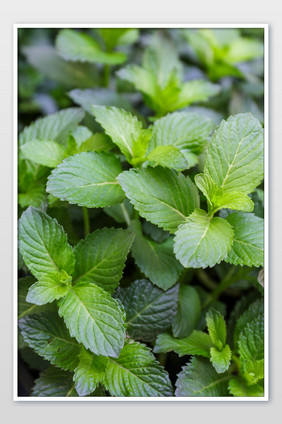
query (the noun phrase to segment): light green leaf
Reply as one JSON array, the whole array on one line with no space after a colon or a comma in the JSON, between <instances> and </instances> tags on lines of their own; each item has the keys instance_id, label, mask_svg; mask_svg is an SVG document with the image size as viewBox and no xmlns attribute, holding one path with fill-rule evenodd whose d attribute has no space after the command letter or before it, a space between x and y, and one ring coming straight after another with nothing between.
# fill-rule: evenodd
<instances>
[{"instance_id":1,"label":"light green leaf","mask_svg":"<svg viewBox=\"0 0 282 424\"><path fill-rule=\"evenodd\" d=\"M88 285L85 283L81 285L77 283L68 293L64 298L59 300L59 315L63 317L71 336L75 338L94 354L108 356L117 357L124 344L125 332L123 314L118 305L117 301L111 298L110 294L99 287L92 284Z\"/></svg>"},{"instance_id":2,"label":"light green leaf","mask_svg":"<svg viewBox=\"0 0 282 424\"><path fill-rule=\"evenodd\" d=\"M79 108L68 108L42 118L37 119L34 123L24 128L20 135L19 140L20 145L27 143L36 139L51 140L61 143L65 142L69 134L78 124L82 120L84 116L84 112Z\"/></svg>"},{"instance_id":3,"label":"light green leaf","mask_svg":"<svg viewBox=\"0 0 282 424\"><path fill-rule=\"evenodd\" d=\"M122 187L126 195L142 217L162 228L173 233L177 228L194 209L199 206L199 200L198 193L196 188L189 178L181 174L179 176L172 170L157 167L144 169L126 171L119 175L118 180Z\"/></svg>"},{"instance_id":4,"label":"light green leaf","mask_svg":"<svg viewBox=\"0 0 282 424\"><path fill-rule=\"evenodd\" d=\"M64 369L65 370L74 370L78 365L78 355L81 349L81 347L75 339L71 338L62 319L58 317L59 316L52 311L47 313L41 313L34 316L27 316L19 320L19 327L25 342L41 356L52 364Z\"/></svg>"},{"instance_id":5,"label":"light green leaf","mask_svg":"<svg viewBox=\"0 0 282 424\"><path fill-rule=\"evenodd\" d=\"M159 287L163 290L166 290L173 286L177 281L183 269L180 263L175 258L173 251L173 241L171 237L160 243L154 241L143 235L140 222L136 221L131 221L130 229L136 234L131 249L132 255L136 263L141 270L151 281L151 282Z\"/></svg>"},{"instance_id":6,"label":"light green leaf","mask_svg":"<svg viewBox=\"0 0 282 424\"><path fill-rule=\"evenodd\" d=\"M38 164L52 168L56 167L58 164L62 162L65 157L65 151L60 144L54 141L48 140L34 140L24 144L21 148L21 151L24 157Z\"/></svg>"},{"instance_id":7,"label":"light green leaf","mask_svg":"<svg viewBox=\"0 0 282 424\"><path fill-rule=\"evenodd\" d=\"M211 359L210 357L211 362L217 373L223 373L228 370L229 366L230 366L231 356L231 351L229 345L225 345L223 349L222 350L218 350L215 346L210 349Z\"/></svg>"},{"instance_id":8,"label":"light green leaf","mask_svg":"<svg viewBox=\"0 0 282 424\"><path fill-rule=\"evenodd\" d=\"M176 391L175 393L177 397L209 397L228 396L228 381L231 376L224 374L218 374L207 359L199 358L193 358L191 362L185 366L179 375L176 384Z\"/></svg>"},{"instance_id":9,"label":"light green leaf","mask_svg":"<svg viewBox=\"0 0 282 424\"><path fill-rule=\"evenodd\" d=\"M172 387L167 372L158 363L152 354L146 346L139 343L130 341L126 343L117 359L108 359L108 365L104 383L107 390L109 390L112 396L158 397L163 396L172 396Z\"/></svg>"},{"instance_id":10,"label":"light green leaf","mask_svg":"<svg viewBox=\"0 0 282 424\"><path fill-rule=\"evenodd\" d=\"M150 341L154 341L157 335L169 328L176 313L178 286L176 286L165 292L152 285L148 280L138 280L130 284L127 288L121 288L117 291L116 296L122 303L125 309L127 325L127 330L131 338L137 340Z\"/></svg>"},{"instance_id":11,"label":"light green leaf","mask_svg":"<svg viewBox=\"0 0 282 424\"><path fill-rule=\"evenodd\" d=\"M27 302L32 303L38 305L43 305L47 303L51 302L62 297L66 295L71 286L72 277L70 276L63 270L59 273L45 276L39 281L33 284L29 289L26 299Z\"/></svg>"},{"instance_id":12,"label":"light green leaf","mask_svg":"<svg viewBox=\"0 0 282 424\"><path fill-rule=\"evenodd\" d=\"M98 33L102 36L104 42L107 50L109 51L113 50L116 46L120 45L124 45L131 44L138 40L139 34L139 30L134 28L133 29L129 28L101 28L97 29Z\"/></svg>"},{"instance_id":13,"label":"light green leaf","mask_svg":"<svg viewBox=\"0 0 282 424\"><path fill-rule=\"evenodd\" d=\"M177 313L174 319L172 327L173 336L181 338L189 336L195 328L200 318L201 310L201 304L199 295L194 287L190 286L181 285L179 291L178 304L177 309Z\"/></svg>"},{"instance_id":14,"label":"light green leaf","mask_svg":"<svg viewBox=\"0 0 282 424\"><path fill-rule=\"evenodd\" d=\"M225 57L225 60L232 64L248 61L256 58L263 57L264 51L264 47L262 42L254 39L248 38L238 37L230 43L228 50Z\"/></svg>"},{"instance_id":15,"label":"light green leaf","mask_svg":"<svg viewBox=\"0 0 282 424\"><path fill-rule=\"evenodd\" d=\"M179 149L174 146L164 145L162 146L158 146L148 154L146 158L149 162L149 165L154 166L161 165L170 168L178 170L183 170L189 167L185 157Z\"/></svg>"},{"instance_id":16,"label":"light green leaf","mask_svg":"<svg viewBox=\"0 0 282 424\"><path fill-rule=\"evenodd\" d=\"M121 151L127 158L131 159L134 155L133 149L134 147L134 143L138 140L141 135L142 131L142 123L138 121L137 117L126 111L122 109L114 107L98 106L92 106L92 112L97 120L104 129L107 135L111 137L112 141L118 146Z\"/></svg>"},{"instance_id":17,"label":"light green leaf","mask_svg":"<svg viewBox=\"0 0 282 424\"><path fill-rule=\"evenodd\" d=\"M225 260L235 265L243 265L259 267L259 266L263 266L264 260L264 219L257 217L253 214L236 212L227 216L226 219L232 227L234 231L234 238L232 247Z\"/></svg>"},{"instance_id":18,"label":"light green leaf","mask_svg":"<svg viewBox=\"0 0 282 424\"><path fill-rule=\"evenodd\" d=\"M19 247L25 263L32 273L37 278L42 282L46 281L50 282L52 280L55 282L66 279L66 274L71 275L74 268L74 256L72 248L67 241L67 236L64 232L63 228L58 224L56 220L51 218L40 210L29 207L22 215L19 221ZM65 273L61 274L62 270Z\"/></svg>"},{"instance_id":19,"label":"light green leaf","mask_svg":"<svg viewBox=\"0 0 282 424\"><path fill-rule=\"evenodd\" d=\"M176 257L184 267L201 268L212 267L223 259L232 246L233 232L232 228L226 220L216 217L211 217L204 211L200 209L196 209L176 231L174 250Z\"/></svg>"},{"instance_id":20,"label":"light green leaf","mask_svg":"<svg viewBox=\"0 0 282 424\"><path fill-rule=\"evenodd\" d=\"M32 390L32 396L39 397L77 397L78 395L75 389L75 385L72 379L72 375L70 372L61 370L54 367L51 367L41 373L39 378L35 380L35 385Z\"/></svg>"},{"instance_id":21,"label":"light green leaf","mask_svg":"<svg viewBox=\"0 0 282 424\"><path fill-rule=\"evenodd\" d=\"M263 397L264 395L264 389L263 385L259 384L252 385L248 385L246 381L241 377L231 377L233 378L229 381L229 385L228 387L229 391L233 396L240 397Z\"/></svg>"},{"instance_id":22,"label":"light green leaf","mask_svg":"<svg viewBox=\"0 0 282 424\"><path fill-rule=\"evenodd\" d=\"M204 173L210 176L218 186L226 191L237 191L244 194L250 193L259 185L263 178L263 131L261 125L258 120L248 113L246 114L240 114L230 117L227 121L223 121L213 135L207 153Z\"/></svg>"},{"instance_id":23,"label":"light green leaf","mask_svg":"<svg viewBox=\"0 0 282 424\"><path fill-rule=\"evenodd\" d=\"M158 353L167 352L173 351L179 354L179 356L190 355L198 355L210 358L210 350L212 346L212 342L209 335L201 331L194 330L188 337L182 338L173 338L170 334L166 333L160 334L157 338L156 343L154 348L154 352Z\"/></svg>"},{"instance_id":24,"label":"light green leaf","mask_svg":"<svg viewBox=\"0 0 282 424\"><path fill-rule=\"evenodd\" d=\"M218 310L211 308L206 315L206 320L209 334L215 347L217 347L220 351L225 346L226 340L226 324L223 316Z\"/></svg>"},{"instance_id":25,"label":"light green leaf","mask_svg":"<svg viewBox=\"0 0 282 424\"><path fill-rule=\"evenodd\" d=\"M79 396L85 396L93 392L101 381L103 380L105 373L107 361L106 358L97 356L92 354L83 348L82 347L79 357L79 363L75 371L74 376L75 388Z\"/></svg>"},{"instance_id":26,"label":"light green leaf","mask_svg":"<svg viewBox=\"0 0 282 424\"><path fill-rule=\"evenodd\" d=\"M208 81L201 79L196 79L184 83L181 88L177 101L172 105L171 111L183 108L193 103L198 102L203 102L207 101L210 97L214 96L220 92L220 86L213 84Z\"/></svg>"},{"instance_id":27,"label":"light green leaf","mask_svg":"<svg viewBox=\"0 0 282 424\"><path fill-rule=\"evenodd\" d=\"M75 140L77 146L80 147L82 143L89 139L92 135L92 133L87 127L80 125L73 130L71 134Z\"/></svg>"},{"instance_id":28,"label":"light green leaf","mask_svg":"<svg viewBox=\"0 0 282 424\"><path fill-rule=\"evenodd\" d=\"M84 33L80 33L70 29L62 29L59 33L56 39L56 47L60 55L65 59L73 61L89 62L94 63L100 63L104 64L113 65L123 63L126 59L126 54L119 52L104 52L99 45L93 38L88 35Z\"/></svg>"},{"instance_id":29,"label":"light green leaf","mask_svg":"<svg viewBox=\"0 0 282 424\"><path fill-rule=\"evenodd\" d=\"M113 149L114 145L106 134L102 133L96 133L83 142L79 147L79 152L86 152L90 151L95 152L108 152Z\"/></svg>"},{"instance_id":30,"label":"light green leaf","mask_svg":"<svg viewBox=\"0 0 282 424\"><path fill-rule=\"evenodd\" d=\"M76 261L74 275L74 283L78 282L80 286L85 283L88 284L95 284L110 292L116 288L122 276L122 273L128 253L134 237L134 235L128 231L121 229L111 229L106 228L96 231L88 235L85 239L80 241L76 246L74 251Z\"/></svg>"},{"instance_id":31,"label":"light green leaf","mask_svg":"<svg viewBox=\"0 0 282 424\"><path fill-rule=\"evenodd\" d=\"M94 207L102 207L121 202L124 196L116 178L122 172L120 161L114 155L103 153L85 152L67 158L55 169L54 169L49 177L46 190L61 200L66 200L72 204L77 204L81 206Z\"/></svg>"}]
</instances>

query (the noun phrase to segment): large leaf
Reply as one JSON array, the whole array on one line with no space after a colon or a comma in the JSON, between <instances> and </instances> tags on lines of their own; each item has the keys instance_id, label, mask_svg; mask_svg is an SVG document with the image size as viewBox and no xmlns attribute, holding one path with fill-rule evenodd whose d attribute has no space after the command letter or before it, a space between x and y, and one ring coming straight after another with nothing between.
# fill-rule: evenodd
<instances>
[{"instance_id":1,"label":"large leaf","mask_svg":"<svg viewBox=\"0 0 282 424\"><path fill-rule=\"evenodd\" d=\"M78 395L75 389L75 385L72 378L72 373L58 369L54 367L50 367L45 371L40 374L40 377L35 380L35 385L32 390L32 396L39 397L74 397L78 396Z\"/></svg>"},{"instance_id":2,"label":"large leaf","mask_svg":"<svg viewBox=\"0 0 282 424\"><path fill-rule=\"evenodd\" d=\"M179 227L176 233L174 251L177 259L181 262L184 267L199 268L213 267L217 263L224 259L226 255L232 246L233 232L232 228L228 222L221 218L208 216L206 212L200 209L196 209L186 220L186 222Z\"/></svg>"},{"instance_id":3,"label":"large leaf","mask_svg":"<svg viewBox=\"0 0 282 424\"><path fill-rule=\"evenodd\" d=\"M177 175L174 171L160 167L126 171L119 175L118 179L126 195L137 210L141 216L160 227L172 233L176 231L177 227L184 222L186 217L199 205L199 200L198 193L196 188L189 178L181 174Z\"/></svg>"},{"instance_id":4,"label":"large leaf","mask_svg":"<svg viewBox=\"0 0 282 424\"><path fill-rule=\"evenodd\" d=\"M158 363L148 348L141 344L136 342L127 342L121 352L117 359L109 359L104 384L107 390L109 390L112 396L158 397L163 396L172 396L172 387L167 373Z\"/></svg>"},{"instance_id":5,"label":"large leaf","mask_svg":"<svg viewBox=\"0 0 282 424\"><path fill-rule=\"evenodd\" d=\"M181 285L179 291L179 296L178 300L177 313L173 322L172 328L173 336L181 338L189 336L195 328L200 318L201 310L201 304L199 295L194 287L190 286Z\"/></svg>"},{"instance_id":6,"label":"large leaf","mask_svg":"<svg viewBox=\"0 0 282 424\"><path fill-rule=\"evenodd\" d=\"M208 334L201 331L194 330L188 337L182 338L173 338L170 334L166 333L160 334L158 337L154 348L154 352L158 353L167 352L173 351L179 354L179 356L190 355L198 355L210 358L210 350L212 346L212 342L210 337Z\"/></svg>"},{"instance_id":7,"label":"large leaf","mask_svg":"<svg viewBox=\"0 0 282 424\"><path fill-rule=\"evenodd\" d=\"M62 162L65 157L65 151L60 144L51 140L35 140L24 144L21 149L22 154L25 158L42 165L53 168L57 166L58 164Z\"/></svg>"},{"instance_id":8,"label":"large leaf","mask_svg":"<svg viewBox=\"0 0 282 424\"><path fill-rule=\"evenodd\" d=\"M135 233L135 238L131 248L132 255L136 263L144 274L150 279L152 283L164 290L167 290L175 284L180 274L183 269L180 263L175 258L173 251L173 241L171 237L160 243L155 242L142 234L141 224L137 221L132 220L130 227Z\"/></svg>"},{"instance_id":9,"label":"large leaf","mask_svg":"<svg viewBox=\"0 0 282 424\"><path fill-rule=\"evenodd\" d=\"M94 207L105 207L122 201L124 196L116 178L121 173L121 165L119 160L112 154L88 152L84 152L65 159L58 167L54 169L49 177L46 190L50 193L62 200L66 200L72 204L77 204L81 206Z\"/></svg>"},{"instance_id":10,"label":"large leaf","mask_svg":"<svg viewBox=\"0 0 282 424\"><path fill-rule=\"evenodd\" d=\"M227 121L223 121L212 137L207 154L204 172L210 176L220 188L230 191L236 191L247 194L253 191L259 184L262 180L263 176L263 131L260 122L250 114L240 114L230 117Z\"/></svg>"},{"instance_id":11,"label":"large leaf","mask_svg":"<svg viewBox=\"0 0 282 424\"><path fill-rule=\"evenodd\" d=\"M154 341L158 333L159 334L169 328L176 313L178 286L176 286L165 292L152 285L148 280L137 280L128 287L119 289L117 293L117 296L124 306L126 314L127 330L129 334L133 339L147 341Z\"/></svg>"},{"instance_id":12,"label":"large leaf","mask_svg":"<svg viewBox=\"0 0 282 424\"><path fill-rule=\"evenodd\" d=\"M63 317L72 337L74 337L88 349L98 355L117 357L124 344L125 332L123 314L118 305L117 301L111 297L108 293L99 287L92 284L88 285L82 283L82 285L76 284L68 293L64 298L59 300L59 315Z\"/></svg>"},{"instance_id":13,"label":"large leaf","mask_svg":"<svg viewBox=\"0 0 282 424\"><path fill-rule=\"evenodd\" d=\"M61 56L68 60L86 62L107 64L112 65L119 64L124 62L126 58L126 54L119 52L104 52L99 45L93 38L88 35L84 33L80 33L70 29L62 29L58 35L56 41L56 47L58 51Z\"/></svg>"},{"instance_id":14,"label":"large leaf","mask_svg":"<svg viewBox=\"0 0 282 424\"><path fill-rule=\"evenodd\" d=\"M38 314L35 316L27 316L19 321L19 327L25 342L41 356L51 362L52 364L64 369L73 371L78 365L78 357L81 347L75 339L71 338L62 319L57 316L52 310L51 312Z\"/></svg>"},{"instance_id":15,"label":"large leaf","mask_svg":"<svg viewBox=\"0 0 282 424\"><path fill-rule=\"evenodd\" d=\"M101 381L103 380L105 372L107 362L105 358L94 355L82 348L81 353L79 355L79 363L75 371L74 376L75 386L77 393L81 396L85 396L93 392Z\"/></svg>"},{"instance_id":16,"label":"large leaf","mask_svg":"<svg viewBox=\"0 0 282 424\"><path fill-rule=\"evenodd\" d=\"M85 239L80 241L75 248L75 256L76 260L74 276L74 282L79 282L80 286L84 283L88 284L92 283L96 284L111 293L117 286L122 276L122 272L124 267L128 252L134 237L133 234L128 231L120 229L109 229L105 228L88 235Z\"/></svg>"},{"instance_id":17,"label":"large leaf","mask_svg":"<svg viewBox=\"0 0 282 424\"><path fill-rule=\"evenodd\" d=\"M230 224L234 231L234 238L232 247L227 256L226 261L227 262L237 265L255 266L256 267L263 266L264 260L264 223L263 219L249 213L236 212L227 216L226 219Z\"/></svg>"},{"instance_id":18,"label":"large leaf","mask_svg":"<svg viewBox=\"0 0 282 424\"><path fill-rule=\"evenodd\" d=\"M221 396L228 396L228 381L231 376L224 374L217 374L217 373L209 362L205 359L193 358L190 364L186 365L178 376L178 380L176 382L176 396L181 397L181 396L188 397L204 397L208 396L212 397Z\"/></svg>"}]
</instances>

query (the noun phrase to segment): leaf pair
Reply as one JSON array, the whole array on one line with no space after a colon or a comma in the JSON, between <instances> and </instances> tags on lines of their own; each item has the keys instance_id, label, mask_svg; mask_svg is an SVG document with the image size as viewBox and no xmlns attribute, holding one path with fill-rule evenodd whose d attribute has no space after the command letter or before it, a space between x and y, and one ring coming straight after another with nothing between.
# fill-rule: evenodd
<instances>
[{"instance_id":1,"label":"leaf pair","mask_svg":"<svg viewBox=\"0 0 282 424\"><path fill-rule=\"evenodd\" d=\"M63 317L71 335L93 352L99 355L112 356L118 356L124 342L125 332L123 314L117 303L110 294L119 283L127 254L133 239L133 235L123 230L107 229L99 230L89 235L77 245L74 251L67 241L67 237L61 226L47 215L36 209L30 208L21 216L19 230L19 247L26 265L38 280L29 290L26 301L41 305L59 298L59 315ZM70 284L73 279L74 285Z\"/></svg>"}]
</instances>

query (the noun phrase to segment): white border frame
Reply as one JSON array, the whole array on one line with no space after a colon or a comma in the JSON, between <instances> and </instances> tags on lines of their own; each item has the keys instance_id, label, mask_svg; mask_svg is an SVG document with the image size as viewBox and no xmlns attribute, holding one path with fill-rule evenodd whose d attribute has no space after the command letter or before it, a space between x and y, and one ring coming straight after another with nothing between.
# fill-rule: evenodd
<instances>
[{"instance_id":1,"label":"white border frame","mask_svg":"<svg viewBox=\"0 0 282 424\"><path fill-rule=\"evenodd\" d=\"M170 24L166 23L150 24L123 23L115 24L84 24L86 23L52 24L48 23L44 24L13 24L13 400L27 402L46 402L50 401L67 402L95 402L144 401L149 402L153 401L164 402L168 401L183 402L216 402L220 401L229 402L243 401L250 402L264 402L269 401L269 24L258 24ZM265 332L264 341L265 360L264 397L167 397L74 397L70 398L64 397L46 397L46 398L18 396L18 319L17 314L18 284L17 269L18 263L17 240L17 223L18 221L17 206L18 175L17 170L18 149L17 145L18 141L18 81L17 77L18 69L18 28L119 28L125 28L260 28L264 29L264 176L265 189L264 230L264 307L265 317L264 328Z\"/></svg>"}]
</instances>

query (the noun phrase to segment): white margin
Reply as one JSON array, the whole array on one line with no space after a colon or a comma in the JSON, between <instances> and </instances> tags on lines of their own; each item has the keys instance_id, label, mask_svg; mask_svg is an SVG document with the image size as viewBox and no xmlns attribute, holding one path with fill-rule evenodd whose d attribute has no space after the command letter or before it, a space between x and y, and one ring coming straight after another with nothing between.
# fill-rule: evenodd
<instances>
[{"instance_id":1,"label":"white margin","mask_svg":"<svg viewBox=\"0 0 282 424\"><path fill-rule=\"evenodd\" d=\"M19 23L13 25L13 401L22 402L48 402L52 401L69 402L90 402L115 402L124 401L129 402L133 401L146 402L156 401L161 402L171 401L180 402L216 402L220 401L229 402L264 402L269 401L269 25L264 23L252 24L185 24L174 24L164 23L160 24L136 23L87 24L83 23L70 23L66 24L50 23ZM30 397L18 396L18 336L17 319L18 311L17 307L18 291L18 283L17 270L18 262L17 239L17 224L18 220L17 205L18 176L17 171L18 115L18 28L39 28L47 28L159 28L260 28L264 29L264 180L265 184L264 235L264 305L265 319L264 323L265 337L265 343L264 348L265 352L265 378L264 397L167 397L73 397L69 398L65 397Z\"/></svg>"}]
</instances>

